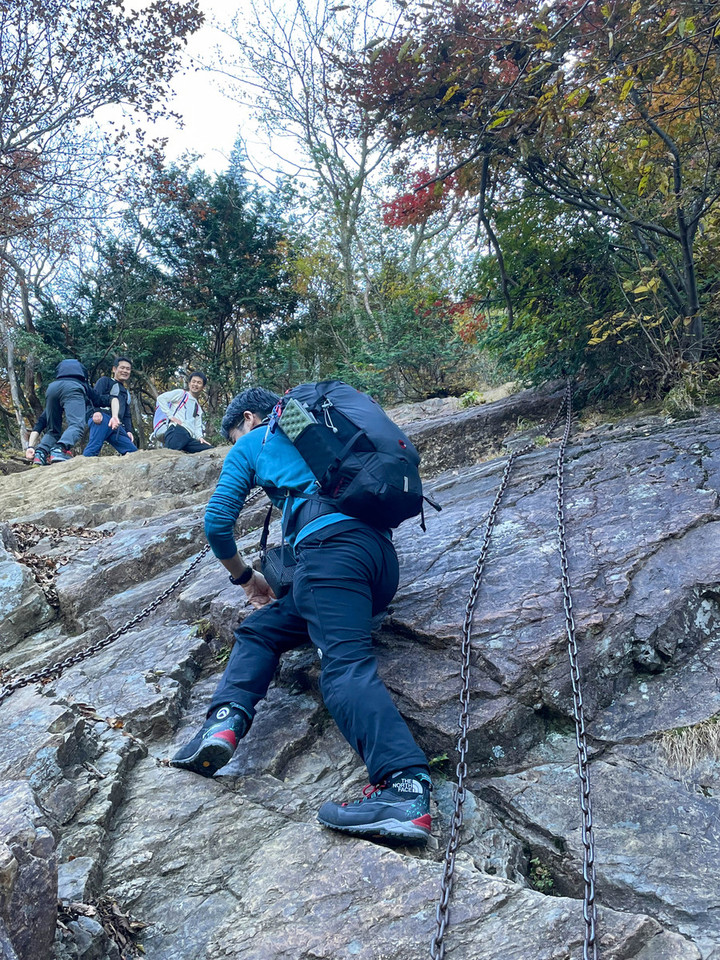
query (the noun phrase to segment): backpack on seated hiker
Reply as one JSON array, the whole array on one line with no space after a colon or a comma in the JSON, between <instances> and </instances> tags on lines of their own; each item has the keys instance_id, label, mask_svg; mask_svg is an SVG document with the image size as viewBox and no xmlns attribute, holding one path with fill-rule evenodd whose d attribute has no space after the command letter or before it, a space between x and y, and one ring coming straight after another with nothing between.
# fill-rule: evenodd
<instances>
[{"instance_id":1,"label":"backpack on seated hiker","mask_svg":"<svg viewBox=\"0 0 720 960\"><path fill-rule=\"evenodd\" d=\"M272 432L277 425L293 443L316 477L318 485L317 499L339 511L382 529L396 527L406 519L420 514L424 530L423 502L427 501L437 510L441 509L435 502L424 496L419 471L420 457L414 445L370 396L341 381L330 380L300 385L288 391L273 412L268 428Z\"/></svg>"},{"instance_id":2,"label":"backpack on seated hiker","mask_svg":"<svg viewBox=\"0 0 720 960\"><path fill-rule=\"evenodd\" d=\"M190 400L190 395L187 391L183 391L182 399L170 404L171 412L169 416L161 407L157 400L153 418L153 429L151 433L151 437L159 440L163 440L170 423L171 416L175 416L176 412L187 404ZM198 404L195 400L195 416L197 416L198 408ZM164 397L164 394L159 395Z\"/></svg>"},{"instance_id":3,"label":"backpack on seated hiker","mask_svg":"<svg viewBox=\"0 0 720 960\"><path fill-rule=\"evenodd\" d=\"M157 403L156 405L153 417L153 428L150 436L154 439L161 440L163 439L168 425L168 418L166 414Z\"/></svg>"}]
</instances>

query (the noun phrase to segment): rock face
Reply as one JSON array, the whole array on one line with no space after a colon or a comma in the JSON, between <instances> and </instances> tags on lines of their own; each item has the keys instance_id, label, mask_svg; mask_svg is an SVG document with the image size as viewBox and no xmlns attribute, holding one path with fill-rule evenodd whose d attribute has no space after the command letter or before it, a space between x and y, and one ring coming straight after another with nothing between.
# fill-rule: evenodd
<instances>
[{"instance_id":1,"label":"rock face","mask_svg":"<svg viewBox=\"0 0 720 960\"><path fill-rule=\"evenodd\" d=\"M54 940L57 912L57 868L55 860L55 839L35 801L31 787L26 781L4 781L0 787L0 916L5 931L0 930L0 943L7 938L19 960L30 960L47 955Z\"/></svg>"},{"instance_id":2,"label":"rock face","mask_svg":"<svg viewBox=\"0 0 720 960\"><path fill-rule=\"evenodd\" d=\"M166 766L166 759L197 729L226 658L233 628L247 613L218 563L208 554L169 600L111 644L42 686L26 686L0 706L0 956L34 960L118 960L118 943L89 912L56 928L56 890L63 905L109 901L147 925L138 941L152 960L199 960L219 957L278 960L412 960L428 957L452 808L461 664L459 637L485 523L506 461L476 462L518 418L554 414L558 390L532 402L528 394L421 422L404 412L428 469L428 491L444 508L428 516L426 535L411 521L396 533L402 583L376 641L380 670L435 770L434 835L426 849L381 845L324 831L314 817L323 799L356 797L366 773L331 721L318 694L318 662L309 648L286 657L250 732L230 764L211 782ZM591 765L601 960L720 960L720 476L720 412L708 409L701 418L679 424L649 416L575 432L567 455L565 516ZM446 944L448 958L578 960L582 955L582 852L574 728L555 525L555 442L518 459L499 512L475 611L470 681L468 793ZM0 516L4 529L0 576L7 588L0 606L2 666L22 675L82 650L135 616L176 579L203 546L202 510L217 478L225 450L190 456L162 451L54 465L2 479ZM60 548L49 536L32 549L36 557L62 558L50 603L12 544L12 524L22 521L69 532ZM249 559L256 550L264 507L259 502L242 511L238 543ZM110 535L91 543L70 530L81 525Z\"/></svg>"}]
</instances>

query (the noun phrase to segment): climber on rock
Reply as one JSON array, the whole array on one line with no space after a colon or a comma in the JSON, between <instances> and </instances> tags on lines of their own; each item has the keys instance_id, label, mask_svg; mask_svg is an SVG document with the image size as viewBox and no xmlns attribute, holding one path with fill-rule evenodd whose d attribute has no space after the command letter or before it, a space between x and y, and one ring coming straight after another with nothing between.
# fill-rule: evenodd
<instances>
[{"instance_id":1,"label":"climber on rock","mask_svg":"<svg viewBox=\"0 0 720 960\"><path fill-rule=\"evenodd\" d=\"M45 407L31 433L25 455L36 466L69 460L73 457L72 448L82 439L91 405L102 406L110 402L107 395L98 394L89 384L87 370L81 362L75 359L63 359L56 367L56 379L47 387ZM63 415L66 422L66 427L63 431ZM44 433L42 440L38 445L39 436Z\"/></svg>"},{"instance_id":2,"label":"climber on rock","mask_svg":"<svg viewBox=\"0 0 720 960\"><path fill-rule=\"evenodd\" d=\"M372 786L359 801L346 804L325 802L317 817L324 826L357 834L424 842L430 832L429 796L431 785L428 763L378 675L371 640L371 619L389 605L398 586L398 562L389 530L381 530L298 493L310 494L317 489L314 475L292 442L279 429L272 432L266 426L279 397L263 388L251 388L233 398L222 421L222 434L233 442L205 515L205 531L212 550L230 575L231 583L242 586L249 603L256 609L235 632L236 641L227 666L209 706L206 721L194 738L176 753L171 764L210 777L231 760L239 740L248 733L258 702L264 698L283 652L311 643L317 649L321 664L320 689L326 705L345 738L366 764ZM287 543L294 549L297 565L291 589L276 602L265 578L244 563L237 551L233 528L247 495L255 485L263 487L276 505L282 507Z\"/></svg>"}]
</instances>

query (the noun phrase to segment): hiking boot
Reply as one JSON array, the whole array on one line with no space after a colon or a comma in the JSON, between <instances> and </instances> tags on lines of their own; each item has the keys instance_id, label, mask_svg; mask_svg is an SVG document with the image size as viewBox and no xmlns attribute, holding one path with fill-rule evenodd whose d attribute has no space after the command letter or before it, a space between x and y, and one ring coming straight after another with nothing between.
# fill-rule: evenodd
<instances>
[{"instance_id":1,"label":"hiking boot","mask_svg":"<svg viewBox=\"0 0 720 960\"><path fill-rule=\"evenodd\" d=\"M73 458L73 455L71 451L58 445L52 448L50 452L49 461L50 464L69 460Z\"/></svg>"},{"instance_id":2,"label":"hiking boot","mask_svg":"<svg viewBox=\"0 0 720 960\"><path fill-rule=\"evenodd\" d=\"M359 835L388 837L407 841L424 843L431 831L431 816L429 810L431 783L429 773L415 769L408 771L400 771L392 775L385 784L365 786L362 799L349 803L339 804L329 801L323 804L318 813L318 822L327 827Z\"/></svg>"},{"instance_id":3,"label":"hiking boot","mask_svg":"<svg viewBox=\"0 0 720 960\"><path fill-rule=\"evenodd\" d=\"M223 705L213 710L194 738L177 752L169 763L173 766L192 771L206 777L211 777L231 760L239 741L246 735L251 723L251 718L244 710L234 705Z\"/></svg>"},{"instance_id":4,"label":"hiking boot","mask_svg":"<svg viewBox=\"0 0 720 960\"><path fill-rule=\"evenodd\" d=\"M44 450L37 450L34 455L32 462L32 466L36 466L47 465L47 456Z\"/></svg>"}]
</instances>

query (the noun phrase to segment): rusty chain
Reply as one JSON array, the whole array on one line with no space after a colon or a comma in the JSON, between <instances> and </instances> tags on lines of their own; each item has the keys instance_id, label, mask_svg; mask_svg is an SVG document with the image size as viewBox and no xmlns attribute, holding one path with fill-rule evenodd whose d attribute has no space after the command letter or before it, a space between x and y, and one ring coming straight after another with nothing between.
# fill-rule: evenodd
<instances>
[{"instance_id":1,"label":"rusty chain","mask_svg":"<svg viewBox=\"0 0 720 960\"><path fill-rule=\"evenodd\" d=\"M565 452L572 427L572 384L568 382L558 413L545 432L548 436L558 424L565 411L565 427L557 457L557 529L561 563L561 574L573 695L573 705L578 753L578 770L581 784L582 836L584 851L583 877L584 885L583 915L585 923L584 960L597 959L594 850L587 749L568 567L564 517L564 488L563 481ZM498 512L516 459L536 448L534 441L510 453L494 500L487 518L483 540L476 564L462 628L460 716L458 722L460 733L456 748L460 758L456 768L457 782L454 789L454 808L450 828L450 835L445 855L440 897L436 911L436 928L430 946L430 960L443 960L445 953L444 937L450 918L449 904L454 880L455 861L463 820L466 789L470 691L470 660L472 649L472 625L485 562Z\"/></svg>"},{"instance_id":2,"label":"rusty chain","mask_svg":"<svg viewBox=\"0 0 720 960\"><path fill-rule=\"evenodd\" d=\"M42 669L27 675L8 679L0 689L0 705L17 690L32 684L59 678L65 670L82 662L108 646L126 632L139 624L160 606L163 601L183 583L209 551L210 547L206 544L200 552L170 586L163 591L142 611L108 636L91 644L82 650ZM260 489L246 499L246 505L251 504L265 492Z\"/></svg>"}]
</instances>

